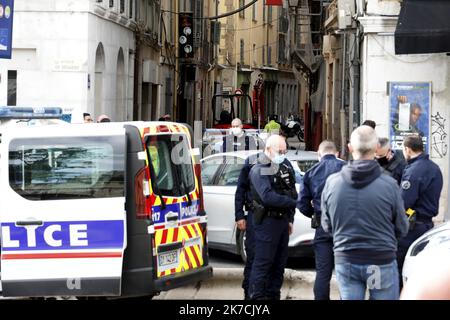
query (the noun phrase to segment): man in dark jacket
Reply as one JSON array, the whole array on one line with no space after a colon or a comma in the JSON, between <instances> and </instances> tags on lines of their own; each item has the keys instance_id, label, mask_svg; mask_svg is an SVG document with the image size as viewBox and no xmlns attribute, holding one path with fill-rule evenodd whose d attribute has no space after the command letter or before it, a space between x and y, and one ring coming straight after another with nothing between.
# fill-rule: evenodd
<instances>
[{"instance_id":1,"label":"man in dark jacket","mask_svg":"<svg viewBox=\"0 0 450 320\"><path fill-rule=\"evenodd\" d=\"M401 191L404 202L405 209L409 212L414 212L409 221L416 221L411 224L410 229L406 237L399 241L398 254L398 259L399 271L401 273L405 256L410 245L418 238L427 231L433 227L432 218L438 214L439 208L439 200L443 185L443 177L440 169L434 162L430 160L428 155L423 152L423 145L422 138L417 135L405 137L403 148L403 153L408 163L403 173L401 185Z\"/></svg>"},{"instance_id":2,"label":"man in dark jacket","mask_svg":"<svg viewBox=\"0 0 450 320\"><path fill-rule=\"evenodd\" d=\"M258 161L258 160L263 158L264 153L260 152L246 158L244 165L240 173L235 194L235 218L237 229L241 232L245 232L245 248L246 258L244 270L244 278L242 283L242 287L244 290L245 301L250 299L249 292L249 284L250 274L253 262L254 254L254 244L253 213L251 208L252 198L250 187L250 181L249 174L251 169ZM246 217L244 210L248 211Z\"/></svg>"},{"instance_id":3,"label":"man in dark jacket","mask_svg":"<svg viewBox=\"0 0 450 320\"><path fill-rule=\"evenodd\" d=\"M400 191L394 179L382 173L379 165L373 158L378 145L378 141L375 131L367 126L360 126L352 132L349 148L354 160L349 162L339 173L334 174L329 177L322 192L321 205L322 214L321 221L323 229L332 234L334 243L335 267L341 298L345 300L361 300L365 298L366 289L369 289L371 299L385 299L394 300L399 298L398 272L396 254L398 244L397 239L406 235L408 228L408 224Z\"/></svg>"},{"instance_id":4,"label":"man in dark jacket","mask_svg":"<svg viewBox=\"0 0 450 320\"><path fill-rule=\"evenodd\" d=\"M306 172L303 178L303 186L297 203L297 207L303 215L312 218L311 227L316 229L314 240L314 250L315 256L316 276L314 286L314 295L316 300L330 300L330 282L334 265L333 244L333 240L330 234L325 232L320 225L321 210L320 206L321 202L321 195L327 178L332 174L340 171L346 162L337 158L338 153L334 142L326 140L319 145L318 152L320 160L316 165Z\"/></svg>"},{"instance_id":5,"label":"man in dark jacket","mask_svg":"<svg viewBox=\"0 0 450 320\"><path fill-rule=\"evenodd\" d=\"M253 223L255 242L254 248L255 252L250 278L249 290L251 299L257 300L264 299L270 299L279 300L283 281L285 265L287 261L289 236L292 233L296 202L298 196L295 185L295 174L292 166L285 156L287 151L285 139L278 135L271 135L266 142L264 154L268 161L262 162L267 164L255 164L250 172L250 176L253 208Z\"/></svg>"},{"instance_id":6,"label":"man in dark jacket","mask_svg":"<svg viewBox=\"0 0 450 320\"><path fill-rule=\"evenodd\" d=\"M403 171L406 165L406 161L404 160L403 156L392 151L390 145L389 139L383 137L378 139L379 145L376 152L376 158L378 162L383 169L383 173L387 174L393 177L397 182L400 186Z\"/></svg>"}]
</instances>

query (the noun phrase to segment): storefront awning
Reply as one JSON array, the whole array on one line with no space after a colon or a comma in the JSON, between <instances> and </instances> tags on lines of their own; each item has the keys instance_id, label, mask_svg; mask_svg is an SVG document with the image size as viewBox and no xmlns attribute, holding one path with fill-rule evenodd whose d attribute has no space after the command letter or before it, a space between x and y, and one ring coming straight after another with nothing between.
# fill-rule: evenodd
<instances>
[{"instance_id":1,"label":"storefront awning","mask_svg":"<svg viewBox=\"0 0 450 320\"><path fill-rule=\"evenodd\" d=\"M403 0L401 9L395 33L395 54L414 54L431 53L450 52L450 1L446 0Z\"/></svg>"}]
</instances>

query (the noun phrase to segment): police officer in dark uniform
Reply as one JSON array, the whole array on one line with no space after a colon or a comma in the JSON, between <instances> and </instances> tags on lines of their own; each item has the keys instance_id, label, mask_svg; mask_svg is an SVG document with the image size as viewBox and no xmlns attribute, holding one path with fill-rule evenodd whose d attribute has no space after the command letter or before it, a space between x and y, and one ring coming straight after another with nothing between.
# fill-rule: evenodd
<instances>
[{"instance_id":1,"label":"police officer in dark uniform","mask_svg":"<svg viewBox=\"0 0 450 320\"><path fill-rule=\"evenodd\" d=\"M241 170L237 185L235 196L235 219L237 227L241 232L245 232L245 246L246 260L244 270L244 278L242 283L242 287L244 290L244 294L245 300L250 300L249 291L249 284L250 274L254 257L254 233L253 226L252 197L250 187L250 181L249 174L251 169L258 161L258 159L262 159L265 154L261 152L250 156L245 161L244 166ZM244 210L248 212L246 217Z\"/></svg>"},{"instance_id":2,"label":"police officer in dark uniform","mask_svg":"<svg viewBox=\"0 0 450 320\"><path fill-rule=\"evenodd\" d=\"M338 153L335 143L326 139L319 145L318 152L320 158L320 162L307 171L303 179L303 186L297 203L297 207L301 213L310 218L312 218L311 223L311 227L316 229L314 240L314 245L316 272L316 277L314 285L314 296L316 300L330 300L330 282L334 265L333 241L332 236L324 231L320 224L321 218L321 195L327 178L332 174L340 171L345 164L345 162L337 158Z\"/></svg>"},{"instance_id":3,"label":"police officer in dark uniform","mask_svg":"<svg viewBox=\"0 0 450 320\"><path fill-rule=\"evenodd\" d=\"M403 147L403 154L408 163L403 173L401 184L402 197L404 201L404 206L410 221L410 228L407 236L399 240L397 256L400 278L404 260L409 247L413 242L427 231L433 227L432 218L438 214L439 206L439 200L443 185L443 178L439 167L434 162L430 160L428 155L424 153L422 138L417 135L413 135L405 137Z\"/></svg>"},{"instance_id":4,"label":"police officer in dark uniform","mask_svg":"<svg viewBox=\"0 0 450 320\"><path fill-rule=\"evenodd\" d=\"M376 157L377 161L382 168L384 173L394 178L400 186L403 171L406 165L406 162L402 155L396 153L391 150L389 139L384 137L378 139L379 146L376 152Z\"/></svg>"},{"instance_id":5,"label":"police officer in dark uniform","mask_svg":"<svg viewBox=\"0 0 450 320\"><path fill-rule=\"evenodd\" d=\"M253 199L253 214L255 245L254 259L251 271L249 288L250 298L255 300L266 299L280 299L284 270L288 256L288 246L289 236L292 232L297 195L295 187L295 175L293 167L285 157L286 149L286 143L284 138L278 135L272 135L267 140L264 155L267 159L267 164L256 164L250 171L251 190Z\"/></svg>"},{"instance_id":6,"label":"police officer in dark uniform","mask_svg":"<svg viewBox=\"0 0 450 320\"><path fill-rule=\"evenodd\" d=\"M242 121L238 117L231 122L231 127L229 133L223 136L222 140L222 144L220 150L222 152L229 152L247 150L256 150L259 148L257 139L253 136L248 135L243 129Z\"/></svg>"}]
</instances>

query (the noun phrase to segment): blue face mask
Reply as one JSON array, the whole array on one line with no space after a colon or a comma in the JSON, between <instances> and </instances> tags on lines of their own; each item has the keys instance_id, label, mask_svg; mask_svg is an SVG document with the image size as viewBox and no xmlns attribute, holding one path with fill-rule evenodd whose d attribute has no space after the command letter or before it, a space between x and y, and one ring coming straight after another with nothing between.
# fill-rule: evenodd
<instances>
[{"instance_id":1,"label":"blue face mask","mask_svg":"<svg viewBox=\"0 0 450 320\"><path fill-rule=\"evenodd\" d=\"M272 161L272 162L276 164L280 164L283 163L286 158L287 157L283 154L276 154Z\"/></svg>"}]
</instances>

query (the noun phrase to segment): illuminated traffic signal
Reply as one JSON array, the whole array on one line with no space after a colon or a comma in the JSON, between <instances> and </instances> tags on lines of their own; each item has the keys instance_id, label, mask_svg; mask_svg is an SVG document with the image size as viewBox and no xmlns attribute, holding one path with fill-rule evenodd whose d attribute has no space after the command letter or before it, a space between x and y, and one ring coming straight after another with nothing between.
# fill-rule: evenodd
<instances>
[{"instance_id":1,"label":"illuminated traffic signal","mask_svg":"<svg viewBox=\"0 0 450 320\"><path fill-rule=\"evenodd\" d=\"M193 35L193 13L180 13L179 16L178 40L179 44L179 58L194 58Z\"/></svg>"}]
</instances>

